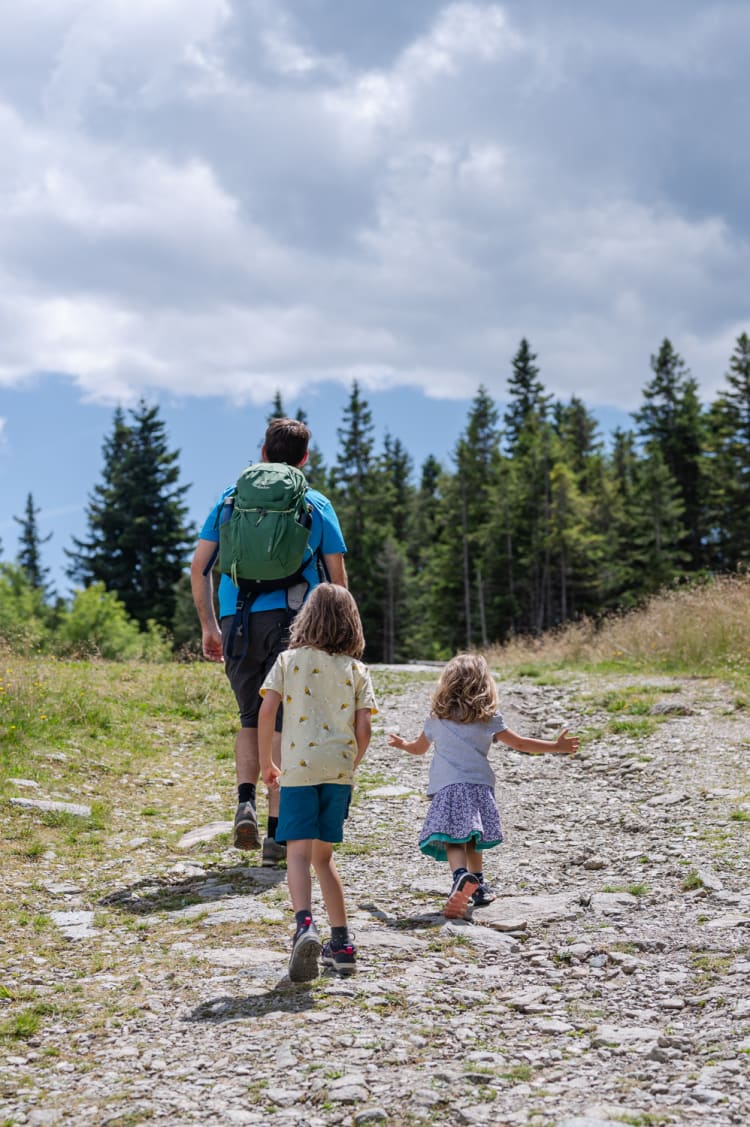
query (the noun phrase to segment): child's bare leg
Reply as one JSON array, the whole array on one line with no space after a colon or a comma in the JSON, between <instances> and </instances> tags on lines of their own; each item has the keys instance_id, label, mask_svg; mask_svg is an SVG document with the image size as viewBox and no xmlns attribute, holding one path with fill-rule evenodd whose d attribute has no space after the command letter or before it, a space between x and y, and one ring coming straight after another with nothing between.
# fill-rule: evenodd
<instances>
[{"instance_id":1,"label":"child's bare leg","mask_svg":"<svg viewBox=\"0 0 750 1127\"><path fill-rule=\"evenodd\" d=\"M481 853L472 846L467 844L466 849L466 866L469 871L473 873L478 873L482 872L483 865Z\"/></svg>"},{"instance_id":2,"label":"child's bare leg","mask_svg":"<svg viewBox=\"0 0 750 1127\"><path fill-rule=\"evenodd\" d=\"M317 874L328 915L331 927L347 927L347 919L343 886L334 861L332 843L315 840L312 844L312 863Z\"/></svg>"},{"instance_id":3,"label":"child's bare leg","mask_svg":"<svg viewBox=\"0 0 750 1127\"><path fill-rule=\"evenodd\" d=\"M295 913L300 911L311 910L312 900L312 885L310 868L313 851L313 841L309 839L287 841L287 884Z\"/></svg>"},{"instance_id":4,"label":"child's bare leg","mask_svg":"<svg viewBox=\"0 0 750 1127\"><path fill-rule=\"evenodd\" d=\"M459 868L469 868L467 857L467 849L464 844L446 843L446 852L449 865L452 873Z\"/></svg>"}]
</instances>

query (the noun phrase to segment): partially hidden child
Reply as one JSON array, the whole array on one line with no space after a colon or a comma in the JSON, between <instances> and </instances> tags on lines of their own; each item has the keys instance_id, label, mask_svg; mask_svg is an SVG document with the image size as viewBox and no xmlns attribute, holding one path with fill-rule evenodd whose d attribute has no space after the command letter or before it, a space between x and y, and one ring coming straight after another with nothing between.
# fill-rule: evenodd
<instances>
[{"instance_id":1,"label":"partially hidden child","mask_svg":"<svg viewBox=\"0 0 750 1127\"><path fill-rule=\"evenodd\" d=\"M287 882L296 922L289 964L289 978L300 983L314 979L319 974L319 960L336 972L348 975L356 969L356 948L349 933L343 886L333 857L333 844L343 841L343 826L350 807L355 772L367 749L371 735L371 716L378 711L369 672L361 660L365 642L357 605L346 588L332 584L316 586L292 624L288 651L281 652L259 691L263 697L258 724L261 773L268 787L281 786L276 840L287 843ZM330 938L323 945L313 918L311 863L318 878L331 929ZM280 765L273 760L273 735L278 707L283 703Z\"/></svg>"},{"instance_id":2,"label":"partially hidden child","mask_svg":"<svg viewBox=\"0 0 750 1127\"><path fill-rule=\"evenodd\" d=\"M488 760L489 750L496 741L526 754L558 753L575 754L580 741L564 731L553 741L523 737L507 727L498 709L497 686L485 659L477 654L459 654L445 666L432 700L432 710L418 738L408 741L397 735L390 735L389 744L414 755L424 755L434 742L434 753L430 767L427 794L432 800L418 842L423 854L449 863L453 882L443 913L449 919L463 918L469 908L491 904L496 895L485 879L481 853L502 843L503 835L494 791L495 776Z\"/></svg>"}]
</instances>

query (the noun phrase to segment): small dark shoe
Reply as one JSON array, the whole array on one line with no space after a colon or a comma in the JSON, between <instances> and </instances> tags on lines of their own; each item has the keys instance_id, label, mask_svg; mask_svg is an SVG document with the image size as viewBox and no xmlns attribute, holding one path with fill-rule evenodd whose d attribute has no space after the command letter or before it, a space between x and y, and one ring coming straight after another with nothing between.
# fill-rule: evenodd
<instances>
[{"instance_id":1,"label":"small dark shoe","mask_svg":"<svg viewBox=\"0 0 750 1127\"><path fill-rule=\"evenodd\" d=\"M246 851L256 850L262 846L258 830L257 816L255 806L251 801L239 803L234 820L234 834L233 843L235 848Z\"/></svg>"},{"instance_id":2,"label":"small dark shoe","mask_svg":"<svg viewBox=\"0 0 750 1127\"><path fill-rule=\"evenodd\" d=\"M277 843L274 838L266 836L263 840L262 847L262 866L267 867L272 867L286 859L286 845Z\"/></svg>"},{"instance_id":3,"label":"small dark shoe","mask_svg":"<svg viewBox=\"0 0 750 1127\"><path fill-rule=\"evenodd\" d=\"M298 928L293 941L288 970L290 980L294 982L301 982L310 981L318 977L319 971L318 962L321 950L321 943L316 927L308 915L304 925Z\"/></svg>"},{"instance_id":4,"label":"small dark shoe","mask_svg":"<svg viewBox=\"0 0 750 1127\"><path fill-rule=\"evenodd\" d=\"M334 948L330 939L323 947L321 957L323 964L329 967L339 974L350 974L356 972L356 961L357 957L355 945L350 942Z\"/></svg>"},{"instance_id":5,"label":"small dark shoe","mask_svg":"<svg viewBox=\"0 0 750 1127\"><path fill-rule=\"evenodd\" d=\"M472 895L472 902L475 907L481 907L486 906L493 902L496 898L496 893L487 883L483 881Z\"/></svg>"},{"instance_id":6,"label":"small dark shoe","mask_svg":"<svg viewBox=\"0 0 750 1127\"><path fill-rule=\"evenodd\" d=\"M467 910L472 901L472 896L479 886L477 878L472 873L464 872L454 880L452 890L444 908L444 916L448 919L455 919L464 918Z\"/></svg>"}]
</instances>

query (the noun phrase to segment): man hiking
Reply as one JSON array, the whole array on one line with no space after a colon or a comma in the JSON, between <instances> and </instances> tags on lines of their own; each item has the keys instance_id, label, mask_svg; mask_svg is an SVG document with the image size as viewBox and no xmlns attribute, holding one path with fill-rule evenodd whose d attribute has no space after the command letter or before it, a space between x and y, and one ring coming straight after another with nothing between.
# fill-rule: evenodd
<instances>
[{"instance_id":1,"label":"man hiking","mask_svg":"<svg viewBox=\"0 0 750 1127\"><path fill-rule=\"evenodd\" d=\"M191 564L192 595L201 624L203 656L212 661L222 661L238 706L241 726L234 745L238 801L234 824L234 846L247 851L261 847L256 810L256 786L259 778L258 715L261 702L259 690L279 653L287 648L290 623L311 590L324 580L347 587L344 559L346 547L336 513L330 501L320 491L304 488L304 499L310 533L300 568L290 585L273 587L274 580L263 580L261 593L242 594L230 574L222 572L218 587L218 621L214 605L212 568L220 538L220 530L229 510L236 487L227 488L212 509L203 525ZM274 418L267 427L260 460L272 471L275 466L286 465L301 470L307 460L310 432L305 423L287 418ZM278 816L279 790L268 791L268 829L262 843L262 865L272 866L286 857L286 847L275 840ZM275 720L274 759L279 762L283 707Z\"/></svg>"}]
</instances>

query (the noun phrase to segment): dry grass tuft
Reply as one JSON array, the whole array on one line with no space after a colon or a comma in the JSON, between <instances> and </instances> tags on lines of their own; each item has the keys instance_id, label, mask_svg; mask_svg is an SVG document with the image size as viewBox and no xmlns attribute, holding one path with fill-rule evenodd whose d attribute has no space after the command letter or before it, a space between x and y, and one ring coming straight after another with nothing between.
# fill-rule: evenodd
<instances>
[{"instance_id":1,"label":"dry grass tuft","mask_svg":"<svg viewBox=\"0 0 750 1127\"><path fill-rule=\"evenodd\" d=\"M746 669L750 655L750 576L741 575L720 577L703 583L674 589L655 596L641 608L608 618L599 623L586 619L537 638L517 638L489 652L488 657L494 665L520 665L530 662L549 664L616 664L705 673Z\"/></svg>"}]
</instances>

